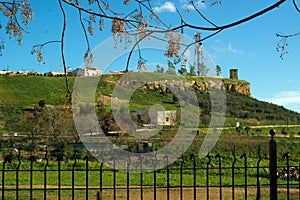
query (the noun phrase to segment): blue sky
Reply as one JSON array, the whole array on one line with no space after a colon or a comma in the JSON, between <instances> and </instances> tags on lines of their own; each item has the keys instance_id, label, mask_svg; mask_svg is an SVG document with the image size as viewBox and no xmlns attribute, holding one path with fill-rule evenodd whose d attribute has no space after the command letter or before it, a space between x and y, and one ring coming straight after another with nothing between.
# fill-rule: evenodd
<instances>
[{"instance_id":1,"label":"blue sky","mask_svg":"<svg viewBox=\"0 0 300 200\"><path fill-rule=\"evenodd\" d=\"M229 68L237 68L239 72L239 78L250 82L252 95L255 98L275 103L296 111L300 112L300 68L299 64L300 36L289 39L288 53L282 61L276 51L277 39L275 33L292 34L300 31L300 15L292 6L292 2L288 1L278 8L258 18L235 27L223 31L219 34L203 42L204 49L214 62L222 68L222 76L229 77ZM62 71L60 52L60 44L56 43L47 46L44 51L46 64L38 64L35 57L30 54L33 45L52 40L59 40L62 23L62 17L57 2L52 0L31 0L31 4L35 12L35 18L30 24L29 33L25 34L22 47L18 46L14 39L8 40L2 28L0 37L6 40L6 47L0 60L0 69L8 68L12 71L20 70L46 72L51 71ZM206 4L195 1L198 7L204 15L218 25L223 25L250 15L276 2L269 0L262 1L258 0L249 1L231 0L223 0L221 5L210 6L211 1L206 1ZM67 66L75 68L81 65L86 48L83 32L80 28L77 12L65 5L68 15L68 20L66 36L66 56ZM152 4L155 12L170 25L179 25L179 18L175 11L179 9L187 22L208 26L195 12L187 13L183 10L189 7L188 0L165 1L161 0L152 0ZM92 49L104 40L110 38L110 22L108 21L103 32L95 31L95 35L90 38ZM111 6L121 10L122 12L131 11L135 5L130 5L126 8L121 8L120 1L115 0ZM193 36L194 30L185 30L186 35ZM167 63L167 58L162 58L159 62ZM200 31L203 36L209 33ZM120 66L120 70L125 68ZM147 57L147 53L143 54Z\"/></svg>"}]
</instances>

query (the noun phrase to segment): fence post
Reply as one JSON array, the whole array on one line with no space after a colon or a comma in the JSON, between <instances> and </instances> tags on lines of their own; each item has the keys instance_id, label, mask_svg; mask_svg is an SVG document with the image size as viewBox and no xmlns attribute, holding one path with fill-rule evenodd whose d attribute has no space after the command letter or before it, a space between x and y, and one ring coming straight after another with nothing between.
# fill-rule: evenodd
<instances>
[{"instance_id":1,"label":"fence post","mask_svg":"<svg viewBox=\"0 0 300 200\"><path fill-rule=\"evenodd\" d=\"M277 200L277 154L276 141L274 140L275 132L272 128L270 131L271 139L269 143L269 159L270 177L270 199L273 200Z\"/></svg>"}]
</instances>

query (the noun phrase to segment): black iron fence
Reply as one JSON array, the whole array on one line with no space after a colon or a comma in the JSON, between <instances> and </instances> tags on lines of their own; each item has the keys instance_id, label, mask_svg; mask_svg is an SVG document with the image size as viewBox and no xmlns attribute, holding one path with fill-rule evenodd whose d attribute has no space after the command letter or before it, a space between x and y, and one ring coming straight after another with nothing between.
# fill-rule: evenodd
<instances>
[{"instance_id":1,"label":"black iron fence","mask_svg":"<svg viewBox=\"0 0 300 200\"><path fill-rule=\"evenodd\" d=\"M24 156L21 149L15 149L15 154L8 154L3 158L1 170L1 189L2 199L129 199L224 199L270 199L275 200L279 197L283 199L300 199L300 187L299 164L295 165L295 159L291 162L288 152L277 156L276 142L273 134L269 144L269 157L262 158L260 147L256 153L256 160L244 153L238 156L234 149L230 158L224 158L221 154L212 155L208 154L201 162L192 154L188 160L183 158L173 164L162 169L144 173L133 173L121 171L106 167L103 163L90 161L91 157L87 154L83 159L78 159L75 152L69 160L64 158L63 154L57 153L54 160L50 158L50 152L46 150L43 155L35 156L31 154ZM281 160L284 165L277 165L278 156Z\"/></svg>"}]
</instances>

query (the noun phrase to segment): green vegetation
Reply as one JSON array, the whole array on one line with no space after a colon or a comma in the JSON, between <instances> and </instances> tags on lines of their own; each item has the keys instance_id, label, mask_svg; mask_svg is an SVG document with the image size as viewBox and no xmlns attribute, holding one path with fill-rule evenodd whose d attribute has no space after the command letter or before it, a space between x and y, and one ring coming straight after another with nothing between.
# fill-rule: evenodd
<instances>
[{"instance_id":1,"label":"green vegetation","mask_svg":"<svg viewBox=\"0 0 300 200\"><path fill-rule=\"evenodd\" d=\"M1 151L5 154L16 144L24 144L21 148L30 149L29 143L35 143L43 145L51 145L55 148L62 148L67 155L75 141L76 136L71 107L64 102L66 93L64 78L60 77L26 76L0 76L0 101L1 135L18 133L28 137L18 138L9 137L1 141ZM278 148L280 152L291 151L291 157L296 157L300 152L300 146L295 139L300 136L300 127L294 126L300 123L300 114L276 105L260 101L248 96L227 91L227 110L225 127L222 131L221 138L213 150L211 155L221 154L228 157L226 162L231 164L233 146L235 145L237 154L242 154L249 151L249 156L256 160L258 146L265 146L270 138L268 134L270 127L263 127L267 125L282 125L276 128L277 134ZM167 110L177 110L177 118L181 115L178 99L170 91L152 91L139 87L133 94L130 100L129 110L133 121L137 124L149 123L148 111L153 105L158 104L162 106ZM114 120L110 109L111 95L115 85L122 75L103 75L99 80L99 84L96 92L95 107L99 122L105 132L120 130ZM185 155L187 159L193 153L198 152L210 122L211 99L208 91L196 91L200 109L199 114L201 118L195 141ZM149 139L154 141L153 146L160 148L169 142L175 135L180 124L174 127L165 127ZM116 139L111 140L117 145L131 145L129 136L124 135ZM167 78L172 79L177 76L152 73L159 79ZM225 83L236 83L247 84L247 82L228 79L224 79ZM190 81L205 81L200 77L185 77ZM80 108L80 112L85 112L95 105L90 105ZM240 129L235 129L236 121L240 122ZM70 76L71 87L76 79ZM261 149L264 155L268 154L267 149ZM146 111L138 115L139 110ZM64 140L59 143L60 139Z\"/></svg>"},{"instance_id":2,"label":"green vegetation","mask_svg":"<svg viewBox=\"0 0 300 200\"><path fill-rule=\"evenodd\" d=\"M0 77L0 115L1 121L0 125L2 133L13 132L22 132L43 131L42 127L49 123L49 120L55 125L54 121L59 119L62 115L72 119L72 112L67 106L64 110L61 106L66 106L66 98L65 81L63 77L23 76L20 75L14 76L5 75ZM239 121L241 126L239 132L250 133L254 133L249 126L266 125L288 125L299 124L300 120L300 114L286 109L284 107L265 102L259 101L249 96L238 94L235 92L227 91L226 99L227 109L225 127L235 127L237 121ZM140 86L133 94L130 100L129 109L133 113L139 110L147 112L154 105L159 104L167 110L176 110L180 118L180 106L177 98L169 91L164 91L146 90ZM106 124L111 124L112 128L114 121L110 109L111 96L114 90L116 84L122 75L111 75L107 74L100 77L95 97L95 101L97 105L98 116L101 121L107 121L103 123L107 126L106 131L111 127ZM200 109L199 114L201 118L199 126L204 128L208 126L210 122L211 99L209 91L203 91L195 90L198 100ZM177 80L179 76L157 73L149 73L149 77L155 76L157 80ZM238 84L245 85L250 84L242 80L223 79L225 85L232 84ZM187 76L185 80L192 81L205 82L206 79L202 77ZM75 77L69 77L69 81L72 89L75 79ZM278 133L287 133L283 126ZM53 126L50 131L48 126L47 133L55 131ZM294 135L300 133L296 129ZM69 129L75 132L75 130Z\"/></svg>"},{"instance_id":3,"label":"green vegetation","mask_svg":"<svg viewBox=\"0 0 300 200\"><path fill-rule=\"evenodd\" d=\"M56 105L58 101L63 101L66 99L65 78L61 77L23 76L13 76L5 75L0 77L0 104L6 106L24 107L31 106L37 104L41 100L45 100L46 104ZM73 86L74 78L70 78L71 85Z\"/></svg>"}]
</instances>

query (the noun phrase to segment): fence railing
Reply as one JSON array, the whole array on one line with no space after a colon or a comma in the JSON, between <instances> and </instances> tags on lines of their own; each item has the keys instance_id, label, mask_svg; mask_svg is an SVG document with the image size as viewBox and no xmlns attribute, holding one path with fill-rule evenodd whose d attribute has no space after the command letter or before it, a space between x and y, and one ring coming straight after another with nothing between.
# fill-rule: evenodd
<instances>
[{"instance_id":1,"label":"fence railing","mask_svg":"<svg viewBox=\"0 0 300 200\"><path fill-rule=\"evenodd\" d=\"M182 158L174 164L167 166L163 169L142 173L131 173L128 171L120 171L107 167L101 162L90 161L91 157L87 154L83 159L78 159L75 151L71 160L66 160L61 153L57 153L55 159L50 159L48 151L44 152L43 158L31 155L22 156L22 150L18 149L14 154L6 154L2 162L1 173L1 189L2 199L123 199L217 199L269 199L276 200L280 194L282 199L300 199L300 187L299 164L296 166L291 165L288 152L280 156L285 161L285 165L277 166L277 155L276 142L272 131L271 133L272 137L269 144L269 158L262 164L263 160L259 146L255 162L246 152L238 156L234 149L230 158L224 158L221 154L212 155L208 154L204 160L200 161L192 154L189 160ZM129 157L128 167L130 164L130 159Z\"/></svg>"}]
</instances>

